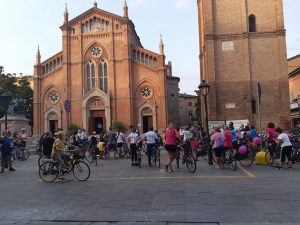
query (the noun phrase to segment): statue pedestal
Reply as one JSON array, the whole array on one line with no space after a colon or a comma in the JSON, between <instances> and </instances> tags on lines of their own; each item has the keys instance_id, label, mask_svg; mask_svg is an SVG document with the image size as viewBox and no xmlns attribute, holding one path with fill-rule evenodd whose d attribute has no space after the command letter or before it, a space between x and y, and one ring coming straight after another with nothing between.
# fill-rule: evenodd
<instances>
[{"instance_id":1,"label":"statue pedestal","mask_svg":"<svg viewBox=\"0 0 300 225\"><path fill-rule=\"evenodd\" d=\"M7 122L8 130L12 132L13 133L15 132L20 133L18 132L22 129L20 128L25 128L26 130L27 135L31 135L31 126L29 126L29 120L23 115L8 115L7 118ZM5 119L3 116L0 120L1 130L2 132L5 128Z\"/></svg>"}]
</instances>

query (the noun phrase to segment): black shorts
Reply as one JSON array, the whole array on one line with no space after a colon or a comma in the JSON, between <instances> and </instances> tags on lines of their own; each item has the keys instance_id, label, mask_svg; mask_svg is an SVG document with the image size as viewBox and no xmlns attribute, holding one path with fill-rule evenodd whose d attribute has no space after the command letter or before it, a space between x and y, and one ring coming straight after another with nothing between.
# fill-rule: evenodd
<instances>
[{"instance_id":1,"label":"black shorts","mask_svg":"<svg viewBox=\"0 0 300 225\"><path fill-rule=\"evenodd\" d=\"M233 146L234 147L232 148L237 150L238 149L238 145L237 141L233 141L235 142L232 142Z\"/></svg>"},{"instance_id":2,"label":"black shorts","mask_svg":"<svg viewBox=\"0 0 300 225\"><path fill-rule=\"evenodd\" d=\"M171 153L175 153L176 151L176 145L165 145L165 149L169 152Z\"/></svg>"},{"instance_id":3,"label":"black shorts","mask_svg":"<svg viewBox=\"0 0 300 225\"><path fill-rule=\"evenodd\" d=\"M287 156L288 161L292 161L292 151L293 153L292 148L292 146L287 146L282 148L281 157L281 162L282 162L284 163L286 159Z\"/></svg>"},{"instance_id":4,"label":"black shorts","mask_svg":"<svg viewBox=\"0 0 300 225\"><path fill-rule=\"evenodd\" d=\"M223 156L222 155L226 152L225 151L223 147L220 147L212 149L215 151L215 156L219 158Z\"/></svg>"}]
</instances>

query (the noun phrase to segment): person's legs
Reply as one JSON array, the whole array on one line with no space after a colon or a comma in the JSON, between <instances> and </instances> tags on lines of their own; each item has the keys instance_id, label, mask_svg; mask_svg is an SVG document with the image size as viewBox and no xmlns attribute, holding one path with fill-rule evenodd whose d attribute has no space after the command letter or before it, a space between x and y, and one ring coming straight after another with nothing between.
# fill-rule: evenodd
<instances>
[{"instance_id":1,"label":"person's legs","mask_svg":"<svg viewBox=\"0 0 300 225\"><path fill-rule=\"evenodd\" d=\"M131 158L132 166L133 166L135 162L134 161L134 154L136 146L136 144L130 144Z\"/></svg>"},{"instance_id":2,"label":"person's legs","mask_svg":"<svg viewBox=\"0 0 300 225\"><path fill-rule=\"evenodd\" d=\"M289 170L292 170L292 155L293 151L292 150L292 146L287 146L289 147L284 147L286 148L285 153L288 160L288 166Z\"/></svg>"},{"instance_id":3,"label":"person's legs","mask_svg":"<svg viewBox=\"0 0 300 225\"><path fill-rule=\"evenodd\" d=\"M58 160L59 170L59 177L58 175L59 179L61 179L63 178L63 172L62 172L64 164L63 160L61 156L61 155L58 154L56 157L57 162Z\"/></svg>"},{"instance_id":4,"label":"person's legs","mask_svg":"<svg viewBox=\"0 0 300 225\"><path fill-rule=\"evenodd\" d=\"M152 166L151 163L152 154L154 145L152 144L147 144L147 148L148 162L149 166Z\"/></svg>"},{"instance_id":5,"label":"person's legs","mask_svg":"<svg viewBox=\"0 0 300 225\"><path fill-rule=\"evenodd\" d=\"M7 162L7 165L9 169L9 171L15 171L14 167L13 169L12 166L12 162L11 161L12 155L7 156L7 160L6 158Z\"/></svg>"}]
</instances>

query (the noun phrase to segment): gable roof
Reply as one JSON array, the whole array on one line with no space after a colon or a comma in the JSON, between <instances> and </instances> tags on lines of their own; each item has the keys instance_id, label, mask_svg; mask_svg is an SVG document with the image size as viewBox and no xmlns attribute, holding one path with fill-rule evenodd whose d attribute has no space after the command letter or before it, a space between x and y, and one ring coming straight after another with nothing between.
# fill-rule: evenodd
<instances>
[{"instance_id":1,"label":"gable roof","mask_svg":"<svg viewBox=\"0 0 300 225\"><path fill-rule=\"evenodd\" d=\"M289 61L294 59L300 57L300 54L296 55L286 60L288 60Z\"/></svg>"},{"instance_id":2,"label":"gable roof","mask_svg":"<svg viewBox=\"0 0 300 225\"><path fill-rule=\"evenodd\" d=\"M289 78L296 76L300 74L300 67L299 67L290 73L288 75Z\"/></svg>"},{"instance_id":3,"label":"gable roof","mask_svg":"<svg viewBox=\"0 0 300 225\"><path fill-rule=\"evenodd\" d=\"M75 22L86 16L87 16L93 12L97 12L104 15L116 18L125 22L126 21L128 21L128 18L123 17L106 11L98 8L96 7L92 7L92 8L86 11L69 21L65 24L64 24L60 27L61 29L65 27L69 27L70 26Z\"/></svg>"}]
</instances>

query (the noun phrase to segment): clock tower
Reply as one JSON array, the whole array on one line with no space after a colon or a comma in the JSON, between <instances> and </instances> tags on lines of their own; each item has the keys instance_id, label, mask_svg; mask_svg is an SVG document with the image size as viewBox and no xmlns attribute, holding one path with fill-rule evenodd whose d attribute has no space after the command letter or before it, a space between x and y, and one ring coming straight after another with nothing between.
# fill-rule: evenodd
<instances>
[{"instance_id":1,"label":"clock tower","mask_svg":"<svg viewBox=\"0 0 300 225\"><path fill-rule=\"evenodd\" d=\"M214 121L235 121L242 120L258 127L259 116L258 111L257 84L260 83L262 90L261 100L262 126L265 127L268 122L274 122L277 126L281 126L285 127L289 126L289 99L286 45L286 34L284 26L283 9L283 5L282 0L221 0L198 0L197 3L198 8L201 80L205 80L211 87L209 98L209 120Z\"/></svg>"}]
</instances>

